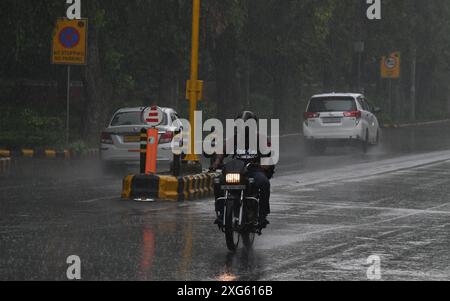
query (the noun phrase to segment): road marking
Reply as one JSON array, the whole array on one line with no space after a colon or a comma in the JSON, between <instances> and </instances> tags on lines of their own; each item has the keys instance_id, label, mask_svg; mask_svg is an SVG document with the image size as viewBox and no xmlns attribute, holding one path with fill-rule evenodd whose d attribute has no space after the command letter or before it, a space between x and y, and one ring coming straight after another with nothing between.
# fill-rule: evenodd
<instances>
[{"instance_id":1,"label":"road marking","mask_svg":"<svg viewBox=\"0 0 450 301\"><path fill-rule=\"evenodd\" d=\"M98 198L82 201L78 202L81 203L91 203L99 201L108 200L117 201L115 200L119 200L121 199L116 196L118 195L113 195L115 196L111 196Z\"/></svg>"},{"instance_id":2,"label":"road marking","mask_svg":"<svg viewBox=\"0 0 450 301\"><path fill-rule=\"evenodd\" d=\"M377 241L379 240L375 238L365 237L355 237L355 239L357 239L367 241Z\"/></svg>"},{"instance_id":3,"label":"road marking","mask_svg":"<svg viewBox=\"0 0 450 301\"><path fill-rule=\"evenodd\" d=\"M281 135L277 138L286 138L298 136L303 136L303 134L301 133L294 133L290 134Z\"/></svg>"}]
</instances>

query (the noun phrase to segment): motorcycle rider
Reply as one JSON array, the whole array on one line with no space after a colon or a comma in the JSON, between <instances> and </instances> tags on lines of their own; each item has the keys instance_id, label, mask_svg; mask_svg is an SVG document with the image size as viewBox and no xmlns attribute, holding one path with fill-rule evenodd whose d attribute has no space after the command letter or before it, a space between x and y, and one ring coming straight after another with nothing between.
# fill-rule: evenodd
<instances>
[{"instance_id":1,"label":"motorcycle rider","mask_svg":"<svg viewBox=\"0 0 450 301\"><path fill-rule=\"evenodd\" d=\"M268 138L256 132L254 133L250 133L247 127L245 135L245 150L237 150L237 132L236 130L234 139L225 141L225 150L227 149L228 144L233 143L234 151L233 159L242 160L246 165L250 163L248 170L248 177L254 179L254 186L259 192L260 205L259 220L259 224L261 228L265 228L269 223L267 217L270 213L270 187L271 187L269 179L273 176L275 168L273 165L267 166L261 165L261 158L270 157L270 155L262 155L259 149L259 139L266 139L270 145L270 142ZM236 120L242 120L246 122L250 120L254 120L258 122L257 116L251 111L244 111L237 115ZM215 222L219 226L223 224L223 213L224 211L223 204L220 204L216 201L216 206L217 218ZM217 170L222 164L227 155L218 155L211 167L211 170ZM257 135L258 149L253 152L249 147L250 135ZM216 200L223 195L219 185L215 190ZM223 176L220 183L224 182Z\"/></svg>"}]
</instances>

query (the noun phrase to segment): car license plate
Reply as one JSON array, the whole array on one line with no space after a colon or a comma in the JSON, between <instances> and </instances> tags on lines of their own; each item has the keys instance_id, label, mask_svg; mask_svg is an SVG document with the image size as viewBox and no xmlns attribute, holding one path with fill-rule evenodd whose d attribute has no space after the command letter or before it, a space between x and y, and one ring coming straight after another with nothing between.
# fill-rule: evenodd
<instances>
[{"instance_id":1,"label":"car license plate","mask_svg":"<svg viewBox=\"0 0 450 301\"><path fill-rule=\"evenodd\" d=\"M221 188L223 190L245 190L246 188L246 186L244 185L222 185Z\"/></svg>"},{"instance_id":2,"label":"car license plate","mask_svg":"<svg viewBox=\"0 0 450 301\"><path fill-rule=\"evenodd\" d=\"M329 117L327 118L322 118L323 123L328 124L341 123L341 118L339 117Z\"/></svg>"},{"instance_id":3,"label":"car license plate","mask_svg":"<svg viewBox=\"0 0 450 301\"><path fill-rule=\"evenodd\" d=\"M135 143L140 142L140 136L124 136L124 142L127 143Z\"/></svg>"}]
</instances>

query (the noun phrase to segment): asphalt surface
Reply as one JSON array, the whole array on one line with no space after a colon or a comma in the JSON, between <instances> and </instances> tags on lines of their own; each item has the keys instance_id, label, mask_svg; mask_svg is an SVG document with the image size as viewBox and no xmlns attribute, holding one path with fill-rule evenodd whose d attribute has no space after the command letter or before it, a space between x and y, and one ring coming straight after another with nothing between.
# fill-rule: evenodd
<instances>
[{"instance_id":1,"label":"asphalt surface","mask_svg":"<svg viewBox=\"0 0 450 301\"><path fill-rule=\"evenodd\" d=\"M17 163L13 174L0 177L0 280L66 280L67 258L74 254L81 258L81 277L85 280L367 280L368 258L374 255L381 259L381 280L450 280L450 202L448 198L450 190L450 123L416 128L384 130L382 144L364 154L357 148L331 148L321 157L304 157L300 136L293 135L281 138L281 158L278 172L272 183L272 206L271 225L256 241L253 250L240 249L234 254L227 252L223 235L213 226L214 204L213 199L183 203L159 202L153 203L139 203L120 200L122 174L102 175L96 162L25 160Z\"/></svg>"}]
</instances>

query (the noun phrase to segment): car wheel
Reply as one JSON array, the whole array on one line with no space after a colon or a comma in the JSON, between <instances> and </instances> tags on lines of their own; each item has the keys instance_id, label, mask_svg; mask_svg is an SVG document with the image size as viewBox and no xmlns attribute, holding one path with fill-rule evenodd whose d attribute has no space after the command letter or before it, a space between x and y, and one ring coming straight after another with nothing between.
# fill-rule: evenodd
<instances>
[{"instance_id":1,"label":"car wheel","mask_svg":"<svg viewBox=\"0 0 450 301\"><path fill-rule=\"evenodd\" d=\"M362 150L364 154L368 152L369 142L369 133L367 130L365 139L361 142L362 146Z\"/></svg>"},{"instance_id":2,"label":"car wheel","mask_svg":"<svg viewBox=\"0 0 450 301\"><path fill-rule=\"evenodd\" d=\"M318 155L323 155L326 151L327 147L325 143L321 142L317 142L315 143L314 144L314 152Z\"/></svg>"},{"instance_id":3,"label":"car wheel","mask_svg":"<svg viewBox=\"0 0 450 301\"><path fill-rule=\"evenodd\" d=\"M314 154L314 147L313 142L309 141L305 139L304 142L304 151L306 156L310 156Z\"/></svg>"}]
</instances>

